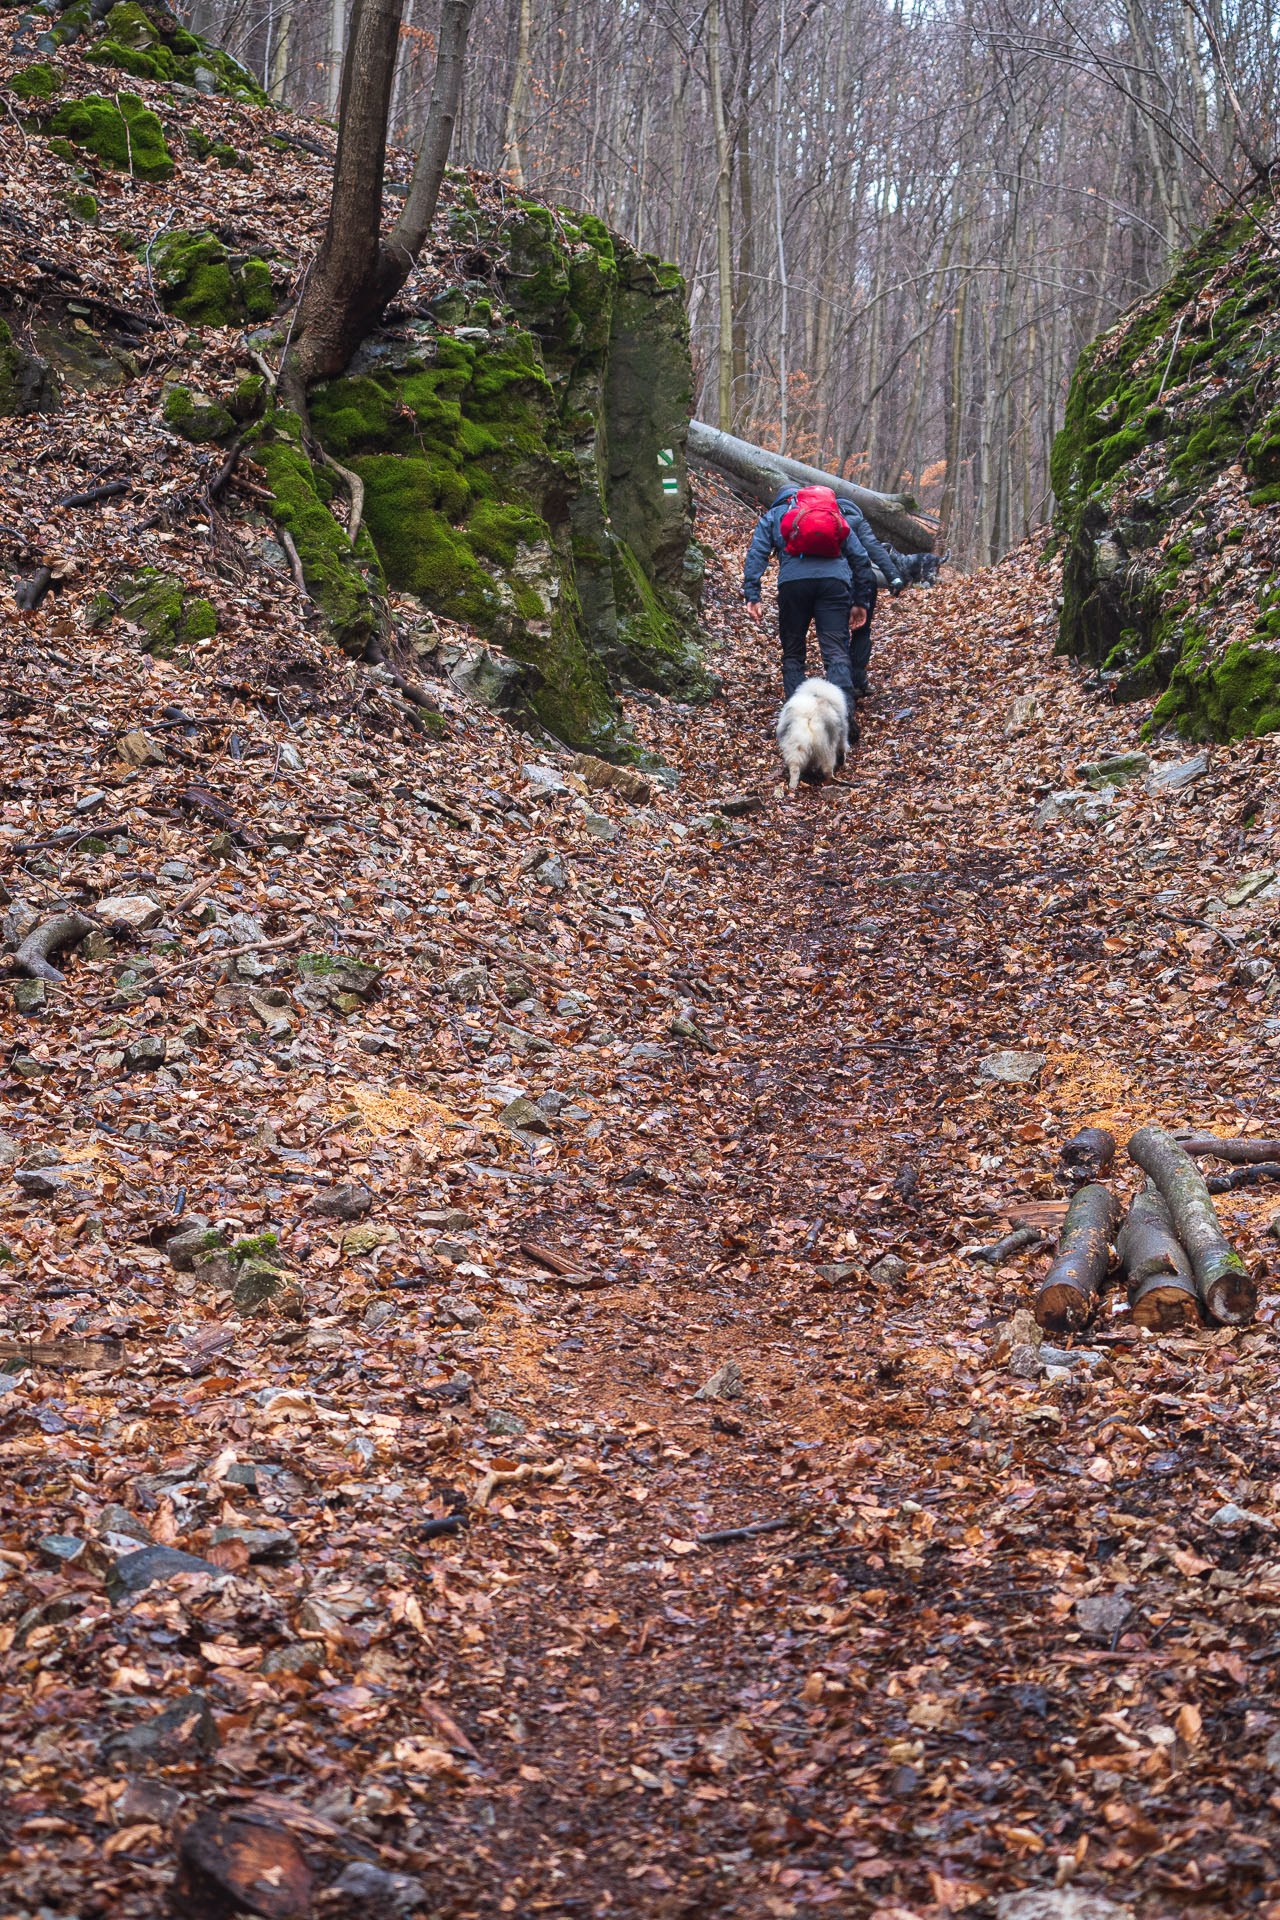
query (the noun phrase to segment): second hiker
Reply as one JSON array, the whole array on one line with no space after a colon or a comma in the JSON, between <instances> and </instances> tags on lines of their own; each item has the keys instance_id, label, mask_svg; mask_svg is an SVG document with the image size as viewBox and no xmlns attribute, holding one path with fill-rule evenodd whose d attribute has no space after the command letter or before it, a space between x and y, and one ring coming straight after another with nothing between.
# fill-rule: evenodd
<instances>
[{"instance_id":1,"label":"second hiker","mask_svg":"<svg viewBox=\"0 0 1280 1920\"><path fill-rule=\"evenodd\" d=\"M850 674L850 629L864 626L877 589L874 572L863 543L851 527L834 493L826 487L798 487L794 484L782 488L757 522L744 565L743 596L753 620L762 620L760 600L762 576L774 552L779 555L778 614L785 699L790 697L805 678L807 635L811 622L816 628L825 677L845 693L851 713L856 690Z\"/></svg>"}]
</instances>

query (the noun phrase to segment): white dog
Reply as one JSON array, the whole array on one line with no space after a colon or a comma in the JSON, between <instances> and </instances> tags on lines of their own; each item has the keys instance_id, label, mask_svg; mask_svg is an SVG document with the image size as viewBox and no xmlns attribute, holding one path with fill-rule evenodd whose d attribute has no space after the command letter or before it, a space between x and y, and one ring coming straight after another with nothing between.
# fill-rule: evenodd
<instances>
[{"instance_id":1,"label":"white dog","mask_svg":"<svg viewBox=\"0 0 1280 1920\"><path fill-rule=\"evenodd\" d=\"M828 779L843 765L850 743L848 707L844 691L823 678L808 678L783 705L776 724L776 739L789 776L790 792L795 792L801 779L816 781Z\"/></svg>"}]
</instances>

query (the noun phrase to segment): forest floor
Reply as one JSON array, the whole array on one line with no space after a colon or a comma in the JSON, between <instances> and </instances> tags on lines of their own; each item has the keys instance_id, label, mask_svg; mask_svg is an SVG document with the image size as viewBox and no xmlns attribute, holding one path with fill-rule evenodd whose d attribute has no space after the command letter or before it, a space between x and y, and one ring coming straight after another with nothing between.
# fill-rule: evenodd
<instances>
[{"instance_id":1,"label":"forest floor","mask_svg":"<svg viewBox=\"0 0 1280 1920\"><path fill-rule=\"evenodd\" d=\"M69 626L52 601L7 642L6 886L18 902L145 894L160 924L75 957L40 1019L5 1012L0 1300L10 1371L0 1376L3 1913L146 1917L167 1912L182 1838L195 1818L206 1856L254 1833L269 1859L242 1904L282 1916L341 1874L352 1913L463 1916L878 1916L880 1920L1280 1914L1276 1363L1272 1297L1252 1329L1152 1338L1114 1311L1047 1365L1008 1334L1048 1256L975 1261L1025 1207L1053 1207L1058 1147L1086 1121L1269 1131L1279 1033L1264 977L1236 984L1241 949L1274 909L1232 889L1267 866L1280 790L1272 744L1210 749L1183 784L1037 809L1087 761L1136 745L1141 713L1100 707L1052 654L1054 578L1032 552L883 609L861 748L834 786L784 797L771 738L777 662L735 604L745 511L711 493L699 531L718 551L706 617L725 696L704 710L637 706L637 728L681 776L644 806L581 787L569 756L541 749L444 690L451 738L402 737L362 699L357 668L313 649L305 676L261 638L251 671L219 642L193 675ZM290 1284L253 1308L248 1266L175 1267L163 1248L195 1216L279 1265ZM338 1007L294 959L306 949L383 968L378 997ZM1263 1275L1275 1202L1245 1190L1221 1202L1226 1227ZM109 814L100 852L42 844L61 822ZM1022 1086L979 1076L999 1050L1042 1056ZM163 758L136 769L113 757L127 729L149 730ZM192 781L218 797L234 832L183 803ZM222 1912L204 1884L177 1898L186 1915ZM1185 769L1197 750L1166 742L1152 764ZM699 1536L762 1522L776 1529L716 1545ZM130 1561L153 1542L195 1562ZM202 724L159 728L174 702Z\"/></svg>"}]
</instances>

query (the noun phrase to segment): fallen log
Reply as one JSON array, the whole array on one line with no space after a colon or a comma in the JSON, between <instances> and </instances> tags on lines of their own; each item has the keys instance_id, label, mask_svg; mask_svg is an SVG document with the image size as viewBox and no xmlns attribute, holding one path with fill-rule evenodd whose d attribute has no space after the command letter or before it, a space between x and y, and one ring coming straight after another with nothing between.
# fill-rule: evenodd
<instances>
[{"instance_id":1,"label":"fallen log","mask_svg":"<svg viewBox=\"0 0 1280 1920\"><path fill-rule=\"evenodd\" d=\"M1085 1127L1079 1131L1063 1146L1060 1158L1063 1171L1073 1185L1080 1185L1095 1181L1105 1176L1113 1164L1116 1148L1116 1139L1108 1130L1095 1127Z\"/></svg>"},{"instance_id":2,"label":"fallen log","mask_svg":"<svg viewBox=\"0 0 1280 1920\"><path fill-rule=\"evenodd\" d=\"M1039 1247L1047 1237L1039 1227L1018 1227L990 1245L972 1248L967 1257L981 1261L992 1266L999 1266L1016 1254L1034 1246Z\"/></svg>"},{"instance_id":3,"label":"fallen log","mask_svg":"<svg viewBox=\"0 0 1280 1920\"><path fill-rule=\"evenodd\" d=\"M1080 1188L1071 1201L1060 1234L1057 1253L1035 1301L1035 1319L1041 1327L1058 1332L1076 1330L1088 1320L1111 1262L1111 1243L1120 1219L1119 1202L1107 1188L1091 1183Z\"/></svg>"},{"instance_id":4,"label":"fallen log","mask_svg":"<svg viewBox=\"0 0 1280 1920\"><path fill-rule=\"evenodd\" d=\"M28 976L59 984L65 980L65 975L50 963L50 955L80 942L93 930L94 922L78 914L58 914L38 926L22 941L14 956L15 966Z\"/></svg>"},{"instance_id":5,"label":"fallen log","mask_svg":"<svg viewBox=\"0 0 1280 1920\"><path fill-rule=\"evenodd\" d=\"M690 422L687 446L689 455L745 487L759 506L767 507L781 487L789 482L829 487L837 496L851 500L864 512L877 537L905 554L933 552L934 532L913 512L905 497L879 493L824 471L760 447L695 420Z\"/></svg>"},{"instance_id":6,"label":"fallen log","mask_svg":"<svg viewBox=\"0 0 1280 1920\"><path fill-rule=\"evenodd\" d=\"M1189 1255L1202 1305L1211 1318L1229 1325L1246 1325L1253 1319L1257 1304L1256 1286L1243 1261L1226 1240L1204 1180L1181 1145L1162 1127L1150 1126L1137 1130L1128 1143L1128 1155L1155 1183L1167 1203L1176 1234Z\"/></svg>"},{"instance_id":7,"label":"fallen log","mask_svg":"<svg viewBox=\"0 0 1280 1920\"><path fill-rule=\"evenodd\" d=\"M1254 1185L1280 1180L1280 1162L1264 1162L1257 1164L1236 1167L1229 1173L1212 1177L1206 1181L1206 1189L1212 1195L1219 1194Z\"/></svg>"},{"instance_id":8,"label":"fallen log","mask_svg":"<svg viewBox=\"0 0 1280 1920\"><path fill-rule=\"evenodd\" d=\"M1247 1165L1280 1160L1280 1139L1223 1138L1202 1134L1174 1134L1175 1143L1191 1158L1214 1158L1230 1164Z\"/></svg>"},{"instance_id":9,"label":"fallen log","mask_svg":"<svg viewBox=\"0 0 1280 1920\"><path fill-rule=\"evenodd\" d=\"M1143 1192L1134 1198L1117 1239L1117 1252L1126 1275L1129 1306L1138 1325L1164 1333L1200 1323L1202 1317L1197 1285L1189 1257L1178 1240L1166 1200L1151 1181Z\"/></svg>"}]
</instances>

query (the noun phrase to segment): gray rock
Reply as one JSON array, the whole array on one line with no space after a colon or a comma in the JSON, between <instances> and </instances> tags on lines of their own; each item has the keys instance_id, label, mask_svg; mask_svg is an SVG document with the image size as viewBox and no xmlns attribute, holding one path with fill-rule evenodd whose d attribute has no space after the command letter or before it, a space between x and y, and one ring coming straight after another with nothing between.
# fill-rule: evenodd
<instances>
[{"instance_id":1,"label":"gray rock","mask_svg":"<svg viewBox=\"0 0 1280 1920\"><path fill-rule=\"evenodd\" d=\"M98 789L91 789L77 799L74 804L74 811L79 815L84 815L97 810L106 803L107 797L105 791Z\"/></svg>"},{"instance_id":2,"label":"gray rock","mask_svg":"<svg viewBox=\"0 0 1280 1920\"><path fill-rule=\"evenodd\" d=\"M634 1045L625 1057L623 1065L640 1065L668 1060L671 1056L671 1050L657 1043L643 1042Z\"/></svg>"},{"instance_id":3,"label":"gray rock","mask_svg":"<svg viewBox=\"0 0 1280 1920\"><path fill-rule=\"evenodd\" d=\"M1148 794L1177 791L1204 775L1209 770L1209 760L1207 754L1201 753L1188 760L1154 764L1147 776L1144 788Z\"/></svg>"},{"instance_id":4,"label":"gray rock","mask_svg":"<svg viewBox=\"0 0 1280 1920\"><path fill-rule=\"evenodd\" d=\"M569 1103L569 1096L555 1089L544 1090L537 1098L536 1105L542 1112L554 1116L561 1114Z\"/></svg>"},{"instance_id":5,"label":"gray rock","mask_svg":"<svg viewBox=\"0 0 1280 1920\"><path fill-rule=\"evenodd\" d=\"M1086 763L1076 768L1076 776L1091 788L1099 788L1105 785L1120 787L1143 778L1148 774L1151 764L1149 756L1139 750L1112 755L1094 763Z\"/></svg>"},{"instance_id":6,"label":"gray rock","mask_svg":"<svg viewBox=\"0 0 1280 1920\"><path fill-rule=\"evenodd\" d=\"M540 1108L527 1098L521 1096L511 1101L498 1115L499 1121L513 1131L550 1135L551 1129L545 1114Z\"/></svg>"},{"instance_id":7,"label":"gray rock","mask_svg":"<svg viewBox=\"0 0 1280 1920\"><path fill-rule=\"evenodd\" d=\"M555 854L543 861L535 871L535 877L540 884L549 887L555 891L563 890L567 884L567 874L564 862L560 855Z\"/></svg>"},{"instance_id":8,"label":"gray rock","mask_svg":"<svg viewBox=\"0 0 1280 1920\"><path fill-rule=\"evenodd\" d=\"M140 1517L125 1507L110 1503L100 1511L94 1524L95 1530L101 1535L122 1539L131 1539L142 1545L151 1545L151 1537L148 1529Z\"/></svg>"},{"instance_id":9,"label":"gray rock","mask_svg":"<svg viewBox=\"0 0 1280 1920\"><path fill-rule=\"evenodd\" d=\"M1008 1371L1017 1378L1030 1379L1039 1379L1042 1367L1038 1349L1027 1342L1019 1342L1013 1346L1008 1359Z\"/></svg>"},{"instance_id":10,"label":"gray rock","mask_svg":"<svg viewBox=\"0 0 1280 1920\"><path fill-rule=\"evenodd\" d=\"M999 1896L995 1902L996 1920L1132 1920L1133 1908L1130 1904L1120 1905L1102 1895L1068 1885L1060 1888L1031 1888Z\"/></svg>"},{"instance_id":11,"label":"gray rock","mask_svg":"<svg viewBox=\"0 0 1280 1920\"><path fill-rule=\"evenodd\" d=\"M256 917L244 911L236 911L229 915L224 923L226 929L232 936L234 944L251 944L264 941L266 937L265 929Z\"/></svg>"},{"instance_id":12,"label":"gray rock","mask_svg":"<svg viewBox=\"0 0 1280 1920\"><path fill-rule=\"evenodd\" d=\"M544 764L531 763L525 765L523 770L524 783L538 794L562 794L568 791L567 784L557 769Z\"/></svg>"},{"instance_id":13,"label":"gray rock","mask_svg":"<svg viewBox=\"0 0 1280 1920\"><path fill-rule=\"evenodd\" d=\"M248 1548L250 1563L280 1563L295 1557L297 1550L297 1540L289 1530L237 1525L224 1525L214 1529L211 1536L211 1545L239 1541Z\"/></svg>"},{"instance_id":14,"label":"gray rock","mask_svg":"<svg viewBox=\"0 0 1280 1920\"><path fill-rule=\"evenodd\" d=\"M450 974L446 981L446 991L450 999L460 1003L478 998L488 984L488 969L478 965L467 965Z\"/></svg>"},{"instance_id":15,"label":"gray rock","mask_svg":"<svg viewBox=\"0 0 1280 1920\"><path fill-rule=\"evenodd\" d=\"M307 1203L307 1212L320 1217L348 1221L357 1219L369 1211L374 1203L374 1196L368 1188L359 1182L345 1182L328 1188L318 1189Z\"/></svg>"},{"instance_id":16,"label":"gray rock","mask_svg":"<svg viewBox=\"0 0 1280 1920\"><path fill-rule=\"evenodd\" d=\"M152 1718L109 1739L105 1744L105 1751L115 1755L136 1756L179 1756L184 1753L215 1751L219 1743L216 1722L205 1694L196 1692L181 1697Z\"/></svg>"},{"instance_id":17,"label":"gray rock","mask_svg":"<svg viewBox=\"0 0 1280 1920\"><path fill-rule=\"evenodd\" d=\"M484 1314L477 1304L462 1294L447 1294L436 1304L436 1319L446 1326L452 1326L467 1331L474 1331L483 1324Z\"/></svg>"},{"instance_id":18,"label":"gray rock","mask_svg":"<svg viewBox=\"0 0 1280 1920\"><path fill-rule=\"evenodd\" d=\"M736 1401L745 1397L745 1387L737 1360L729 1359L721 1365L695 1394L694 1399L701 1401Z\"/></svg>"},{"instance_id":19,"label":"gray rock","mask_svg":"<svg viewBox=\"0 0 1280 1920\"><path fill-rule=\"evenodd\" d=\"M164 1251L171 1265L178 1271L191 1271L199 1255L218 1249L221 1244L221 1237L204 1218L194 1219L179 1233L170 1237L165 1243Z\"/></svg>"},{"instance_id":20,"label":"gray rock","mask_svg":"<svg viewBox=\"0 0 1280 1920\"><path fill-rule=\"evenodd\" d=\"M1079 1598L1075 1604L1075 1615L1083 1631L1091 1637L1109 1640L1120 1630L1132 1611L1130 1604L1120 1593L1110 1592Z\"/></svg>"},{"instance_id":21,"label":"gray rock","mask_svg":"<svg viewBox=\"0 0 1280 1920\"><path fill-rule=\"evenodd\" d=\"M221 1570L208 1561L169 1546L151 1545L119 1558L109 1572L106 1582L109 1597L114 1601L142 1592L157 1582L164 1581L179 1573L202 1573L221 1578Z\"/></svg>"},{"instance_id":22,"label":"gray rock","mask_svg":"<svg viewBox=\"0 0 1280 1920\"><path fill-rule=\"evenodd\" d=\"M441 1237L436 1240L432 1249L436 1256L456 1264L467 1259L472 1250L467 1244L449 1238Z\"/></svg>"},{"instance_id":23,"label":"gray rock","mask_svg":"<svg viewBox=\"0 0 1280 1920\"><path fill-rule=\"evenodd\" d=\"M858 1271L858 1265L854 1260L820 1263L814 1269L819 1276L833 1285L843 1284L855 1277Z\"/></svg>"},{"instance_id":24,"label":"gray rock","mask_svg":"<svg viewBox=\"0 0 1280 1920\"><path fill-rule=\"evenodd\" d=\"M1270 1529L1273 1523L1265 1516L1243 1508L1234 1502L1227 1502L1210 1516L1210 1524L1223 1529L1243 1525L1252 1525Z\"/></svg>"},{"instance_id":25,"label":"gray rock","mask_svg":"<svg viewBox=\"0 0 1280 1920\"><path fill-rule=\"evenodd\" d=\"M51 1565L64 1567L73 1565L83 1556L86 1542L78 1536L50 1534L39 1538L37 1542L38 1551L43 1559Z\"/></svg>"},{"instance_id":26,"label":"gray rock","mask_svg":"<svg viewBox=\"0 0 1280 1920\"><path fill-rule=\"evenodd\" d=\"M445 1211L442 1224L449 1231L457 1232L471 1230L475 1225L475 1218L462 1208L450 1208Z\"/></svg>"},{"instance_id":27,"label":"gray rock","mask_svg":"<svg viewBox=\"0 0 1280 1920\"><path fill-rule=\"evenodd\" d=\"M587 833L593 837L605 842L612 842L617 839L619 830L616 824L606 817L587 811L582 816L582 824Z\"/></svg>"},{"instance_id":28,"label":"gray rock","mask_svg":"<svg viewBox=\"0 0 1280 1920\"><path fill-rule=\"evenodd\" d=\"M559 1015L569 1017L588 1015L594 1011L591 1000L578 991L569 991L559 996L556 1003L556 1011Z\"/></svg>"},{"instance_id":29,"label":"gray rock","mask_svg":"<svg viewBox=\"0 0 1280 1920\"><path fill-rule=\"evenodd\" d=\"M31 1018L37 1017L47 1011L48 995L46 984L42 979L24 979L15 983L12 993L13 1004L16 1012L24 1017Z\"/></svg>"},{"instance_id":30,"label":"gray rock","mask_svg":"<svg viewBox=\"0 0 1280 1920\"><path fill-rule=\"evenodd\" d=\"M164 1038L158 1035L142 1035L127 1046L124 1052L124 1065L129 1072L154 1072L165 1064L166 1046Z\"/></svg>"},{"instance_id":31,"label":"gray rock","mask_svg":"<svg viewBox=\"0 0 1280 1920\"><path fill-rule=\"evenodd\" d=\"M1280 1732L1276 1732L1269 1737L1264 1750L1264 1763L1271 1772L1280 1772Z\"/></svg>"},{"instance_id":32,"label":"gray rock","mask_svg":"<svg viewBox=\"0 0 1280 1920\"><path fill-rule=\"evenodd\" d=\"M336 1891L355 1901L363 1903L363 1911L370 1915L398 1915L414 1911L426 1904L427 1894L423 1882L411 1876L388 1871L368 1861L354 1861L346 1866L336 1883Z\"/></svg>"},{"instance_id":33,"label":"gray rock","mask_svg":"<svg viewBox=\"0 0 1280 1920\"><path fill-rule=\"evenodd\" d=\"M231 1288L234 1276L229 1255L226 1251L215 1250L205 1254L197 1254L192 1259L191 1270L194 1277L208 1287L217 1292L225 1292Z\"/></svg>"},{"instance_id":34,"label":"gray rock","mask_svg":"<svg viewBox=\"0 0 1280 1920\"><path fill-rule=\"evenodd\" d=\"M192 870L186 861L174 859L166 861L160 865L157 871L159 878L175 885L189 884L192 879Z\"/></svg>"},{"instance_id":35,"label":"gray rock","mask_svg":"<svg viewBox=\"0 0 1280 1920\"><path fill-rule=\"evenodd\" d=\"M22 1167L16 1169L13 1176L15 1184L28 1198L51 1198L64 1191L68 1183L64 1171L52 1168L40 1168Z\"/></svg>"},{"instance_id":36,"label":"gray rock","mask_svg":"<svg viewBox=\"0 0 1280 1920\"><path fill-rule=\"evenodd\" d=\"M254 1313L285 1291L290 1284L288 1277L267 1261L250 1257L237 1266L231 1290L233 1305L242 1313Z\"/></svg>"},{"instance_id":37,"label":"gray rock","mask_svg":"<svg viewBox=\"0 0 1280 1920\"><path fill-rule=\"evenodd\" d=\"M896 1286L904 1280L909 1270L908 1262L897 1256L891 1254L883 1257L869 1269L869 1278L882 1285Z\"/></svg>"},{"instance_id":38,"label":"gray rock","mask_svg":"<svg viewBox=\"0 0 1280 1920\"><path fill-rule=\"evenodd\" d=\"M109 927L121 926L134 931L145 931L157 925L163 914L163 906L147 894L110 896L99 901L96 910Z\"/></svg>"},{"instance_id":39,"label":"gray rock","mask_svg":"<svg viewBox=\"0 0 1280 1920\"><path fill-rule=\"evenodd\" d=\"M998 1051L983 1058L978 1067L978 1079L1017 1085L1030 1085L1037 1082L1046 1060L1045 1054L1019 1051Z\"/></svg>"},{"instance_id":40,"label":"gray rock","mask_svg":"<svg viewBox=\"0 0 1280 1920\"><path fill-rule=\"evenodd\" d=\"M729 818L748 816L765 811L765 802L762 796L754 793L743 793L724 797L716 802L718 812Z\"/></svg>"},{"instance_id":41,"label":"gray rock","mask_svg":"<svg viewBox=\"0 0 1280 1920\"><path fill-rule=\"evenodd\" d=\"M527 1431L527 1423L519 1416L503 1409L490 1409L484 1416L485 1432L494 1437L519 1437Z\"/></svg>"},{"instance_id":42,"label":"gray rock","mask_svg":"<svg viewBox=\"0 0 1280 1920\"><path fill-rule=\"evenodd\" d=\"M219 90L219 82L217 74L206 67L198 66L194 69L193 78L194 86L200 94L211 97L216 96Z\"/></svg>"}]
</instances>

